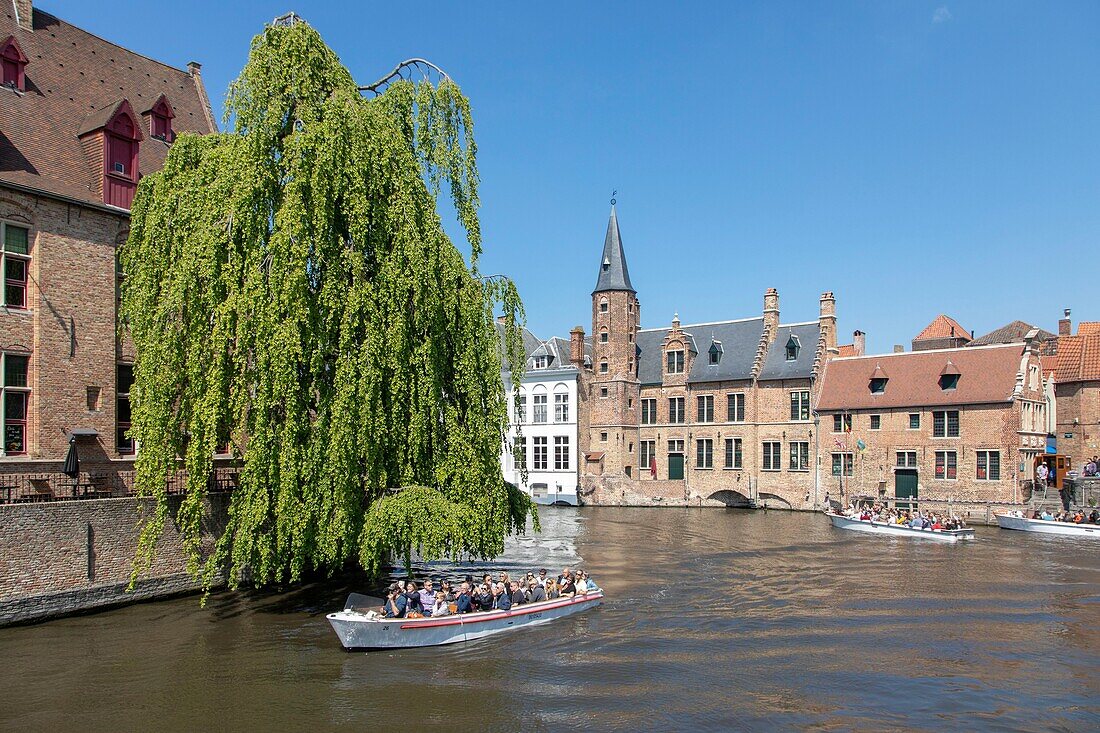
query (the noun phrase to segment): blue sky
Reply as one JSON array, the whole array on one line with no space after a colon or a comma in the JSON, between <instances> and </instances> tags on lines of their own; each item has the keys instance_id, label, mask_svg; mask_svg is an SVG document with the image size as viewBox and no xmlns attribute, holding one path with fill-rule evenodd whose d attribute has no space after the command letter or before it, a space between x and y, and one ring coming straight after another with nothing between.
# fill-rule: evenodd
<instances>
[{"instance_id":1,"label":"blue sky","mask_svg":"<svg viewBox=\"0 0 1100 733\"><path fill-rule=\"evenodd\" d=\"M1072 307L1074 321L1100 319L1100 3L1033 2L391 3L264 2L108 3L44 0L39 7L124 46L178 66L197 59L218 114L227 84L245 63L250 38L274 17L293 8L315 27L362 83L374 81L404 57L425 56L447 70L473 101L482 183L485 273L506 273L517 281L536 335L564 335L577 323L591 329L590 307L612 190L618 190L619 217L632 279L642 301L643 327L667 325L676 311L685 323L759 315L765 288L779 288L783 322L815 319L820 292L835 291L842 338L862 328L872 353L909 340L941 311L981 334L1018 318L1054 331L1063 307Z\"/></svg>"}]
</instances>

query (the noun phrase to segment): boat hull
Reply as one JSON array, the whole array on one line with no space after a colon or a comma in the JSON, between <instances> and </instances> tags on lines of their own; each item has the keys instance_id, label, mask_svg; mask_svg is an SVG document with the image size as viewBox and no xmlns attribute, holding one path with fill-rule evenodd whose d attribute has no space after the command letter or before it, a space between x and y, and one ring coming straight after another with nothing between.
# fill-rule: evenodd
<instances>
[{"instance_id":1,"label":"boat hull","mask_svg":"<svg viewBox=\"0 0 1100 733\"><path fill-rule=\"evenodd\" d=\"M471 641L513 629L538 625L591 609L602 602L603 592L599 590L582 596L523 605L507 611L494 611L415 619L392 619L372 618L356 611L342 611L326 615L345 649L382 649L436 646Z\"/></svg>"},{"instance_id":2,"label":"boat hull","mask_svg":"<svg viewBox=\"0 0 1100 733\"><path fill-rule=\"evenodd\" d=\"M1100 541L1100 525L1075 524L1045 520L1038 520L997 514L996 518L999 526L1003 529L1015 530L1038 533L1077 537L1085 537Z\"/></svg>"},{"instance_id":3,"label":"boat hull","mask_svg":"<svg viewBox=\"0 0 1100 733\"><path fill-rule=\"evenodd\" d=\"M956 542L962 540L971 540L975 537L973 529L948 530L922 530L886 523L867 520L861 520L830 513L826 513L833 526L842 529L872 534L886 535L944 542Z\"/></svg>"}]
</instances>

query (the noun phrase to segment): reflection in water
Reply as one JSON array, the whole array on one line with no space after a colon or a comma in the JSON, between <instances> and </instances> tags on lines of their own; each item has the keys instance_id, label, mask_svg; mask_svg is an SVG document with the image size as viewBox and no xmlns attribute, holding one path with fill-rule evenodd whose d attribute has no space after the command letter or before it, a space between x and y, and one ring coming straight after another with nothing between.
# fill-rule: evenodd
<instances>
[{"instance_id":1,"label":"reflection in water","mask_svg":"<svg viewBox=\"0 0 1100 733\"><path fill-rule=\"evenodd\" d=\"M845 533L816 516L712 510L544 509L542 534L510 541L506 555L494 562L446 569L449 576L583 563L609 595L605 605L584 615L463 646L364 654L343 653L323 616L362 584L358 578L344 578L278 595L221 594L202 611L193 597L0 631L0 658L6 662L0 729L180 730L212 727L241 730L361 729L394 724L486 730L637 729L693 730L822 728L889 729L969 728L1086 730L1100 728L1100 681L1095 664L1100 645L1100 547L979 527L977 542L953 546Z\"/></svg>"}]
</instances>

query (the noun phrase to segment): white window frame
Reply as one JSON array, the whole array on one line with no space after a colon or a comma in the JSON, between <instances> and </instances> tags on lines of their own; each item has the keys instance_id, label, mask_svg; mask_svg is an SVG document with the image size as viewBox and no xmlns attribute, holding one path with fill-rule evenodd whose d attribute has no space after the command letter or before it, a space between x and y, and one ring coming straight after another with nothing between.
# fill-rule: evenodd
<instances>
[{"instance_id":1,"label":"white window frame","mask_svg":"<svg viewBox=\"0 0 1100 733\"><path fill-rule=\"evenodd\" d=\"M782 441L762 441L761 470L767 472L777 472L782 470Z\"/></svg>"}]
</instances>

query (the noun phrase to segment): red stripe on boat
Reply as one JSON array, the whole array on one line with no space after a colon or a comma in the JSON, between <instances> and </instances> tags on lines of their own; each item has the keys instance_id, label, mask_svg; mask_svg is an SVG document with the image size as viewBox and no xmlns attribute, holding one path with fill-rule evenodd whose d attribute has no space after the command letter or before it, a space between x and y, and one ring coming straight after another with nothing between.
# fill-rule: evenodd
<instances>
[{"instance_id":1,"label":"red stripe on boat","mask_svg":"<svg viewBox=\"0 0 1100 733\"><path fill-rule=\"evenodd\" d=\"M487 621L525 615L529 613L555 609L590 600L604 597L602 592L595 593L555 602L522 608L514 611L494 611L465 615L451 615L437 619L426 617L423 621L417 620L401 625L400 629L419 629L439 627L454 625L465 625Z\"/></svg>"}]
</instances>

